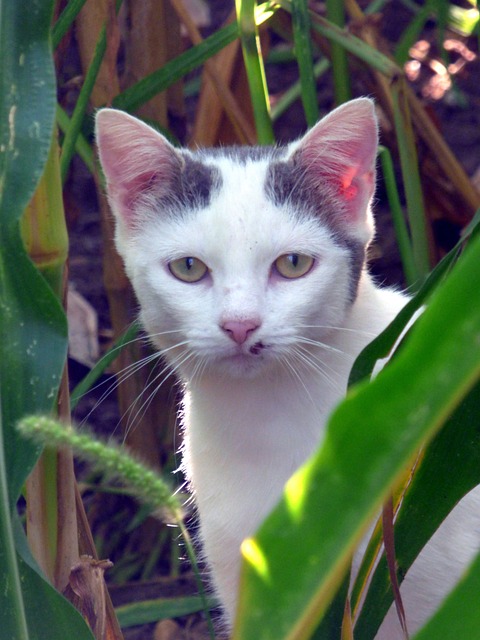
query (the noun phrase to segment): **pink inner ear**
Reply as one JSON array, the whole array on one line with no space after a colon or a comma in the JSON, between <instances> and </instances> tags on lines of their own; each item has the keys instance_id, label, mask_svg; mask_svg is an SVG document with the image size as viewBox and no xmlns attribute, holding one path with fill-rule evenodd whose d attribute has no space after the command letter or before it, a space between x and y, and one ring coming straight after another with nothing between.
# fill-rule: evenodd
<instances>
[{"instance_id":1,"label":"pink inner ear","mask_svg":"<svg viewBox=\"0 0 480 640\"><path fill-rule=\"evenodd\" d=\"M372 102L366 98L349 102L338 108L316 125L302 140L296 152L310 177L319 187L328 186L338 196L346 222L363 224L366 220L368 205L374 191L375 164L378 136L376 119Z\"/></svg>"},{"instance_id":2,"label":"pink inner ear","mask_svg":"<svg viewBox=\"0 0 480 640\"><path fill-rule=\"evenodd\" d=\"M97 113L96 137L100 159L107 183L108 197L114 212L130 228L136 223L134 204L142 194L154 188L158 195L166 194L171 187L175 172L179 167L180 159L176 151L160 134L137 119L122 112L109 109L105 109Z\"/></svg>"}]
</instances>

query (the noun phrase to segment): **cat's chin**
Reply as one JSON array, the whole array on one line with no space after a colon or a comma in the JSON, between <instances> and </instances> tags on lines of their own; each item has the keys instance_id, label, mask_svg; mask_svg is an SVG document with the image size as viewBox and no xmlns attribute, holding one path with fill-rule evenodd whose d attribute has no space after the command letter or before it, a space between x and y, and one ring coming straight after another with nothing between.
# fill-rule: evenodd
<instances>
[{"instance_id":1,"label":"cat's chin","mask_svg":"<svg viewBox=\"0 0 480 640\"><path fill-rule=\"evenodd\" d=\"M239 354L229 355L218 359L215 363L215 370L222 375L231 377L237 379L251 379L256 377L262 373L267 365L265 357L262 355L246 353L237 353Z\"/></svg>"}]
</instances>

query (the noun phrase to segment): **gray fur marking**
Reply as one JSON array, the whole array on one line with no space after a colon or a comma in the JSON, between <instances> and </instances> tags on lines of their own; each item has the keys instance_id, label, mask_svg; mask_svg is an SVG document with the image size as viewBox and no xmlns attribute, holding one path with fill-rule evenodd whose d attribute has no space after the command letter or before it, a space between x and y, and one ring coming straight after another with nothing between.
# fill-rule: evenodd
<instances>
[{"instance_id":1,"label":"gray fur marking","mask_svg":"<svg viewBox=\"0 0 480 640\"><path fill-rule=\"evenodd\" d=\"M323 187L316 182L314 185L306 170L296 161L294 157L286 162L275 162L270 165L265 183L265 192L268 198L277 206L289 204L301 215L312 216L325 225L332 234L335 241L338 245L348 250L350 255L350 302L353 303L356 299L360 277L365 264L366 254L366 248L360 241L356 241L347 235L342 225L339 221L339 205L328 186Z\"/></svg>"}]
</instances>

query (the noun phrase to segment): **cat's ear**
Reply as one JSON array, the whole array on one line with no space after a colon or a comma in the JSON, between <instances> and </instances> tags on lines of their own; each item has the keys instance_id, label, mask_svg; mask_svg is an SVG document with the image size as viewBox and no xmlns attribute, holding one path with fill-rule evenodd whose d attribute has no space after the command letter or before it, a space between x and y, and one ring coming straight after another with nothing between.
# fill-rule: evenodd
<instances>
[{"instance_id":1,"label":"cat's ear","mask_svg":"<svg viewBox=\"0 0 480 640\"><path fill-rule=\"evenodd\" d=\"M360 98L346 103L336 109L320 121L298 142L293 144L292 159L301 166L308 183L323 192L327 189L338 202L338 214L341 219L336 221L344 226L345 231L363 241L369 241L373 230L373 224L369 205L375 189L375 166L378 143L378 128L373 101L367 98Z\"/></svg>"},{"instance_id":2,"label":"cat's ear","mask_svg":"<svg viewBox=\"0 0 480 640\"><path fill-rule=\"evenodd\" d=\"M165 195L171 190L173 181L180 169L182 162L181 156L162 135L138 119L118 110L110 109L101 109L96 116L96 140L101 164L106 178L109 201L113 211L122 226L127 230L135 227L140 222L135 219L135 204L140 196L153 190L157 196Z\"/></svg>"}]
</instances>

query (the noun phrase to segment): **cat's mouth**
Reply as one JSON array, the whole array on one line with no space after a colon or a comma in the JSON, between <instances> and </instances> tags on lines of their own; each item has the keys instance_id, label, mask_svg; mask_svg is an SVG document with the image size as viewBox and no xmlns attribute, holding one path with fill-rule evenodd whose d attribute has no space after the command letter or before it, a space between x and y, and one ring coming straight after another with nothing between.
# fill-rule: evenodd
<instances>
[{"instance_id":1,"label":"cat's mouth","mask_svg":"<svg viewBox=\"0 0 480 640\"><path fill-rule=\"evenodd\" d=\"M250 346L243 345L239 347L235 352L227 356L228 359L239 360L239 361L244 360L252 360L251 356L255 356L255 359L263 353L267 347L263 342L259 341Z\"/></svg>"},{"instance_id":2,"label":"cat's mouth","mask_svg":"<svg viewBox=\"0 0 480 640\"><path fill-rule=\"evenodd\" d=\"M259 341L250 346L242 345L236 352L226 355L222 358L223 364L227 367L227 371L235 377L239 376L241 377L245 376L249 377L256 374L262 368L261 364L264 360L263 356L268 348L263 342Z\"/></svg>"},{"instance_id":3,"label":"cat's mouth","mask_svg":"<svg viewBox=\"0 0 480 640\"><path fill-rule=\"evenodd\" d=\"M249 348L249 353L255 356L259 355L266 347L260 340Z\"/></svg>"}]
</instances>

